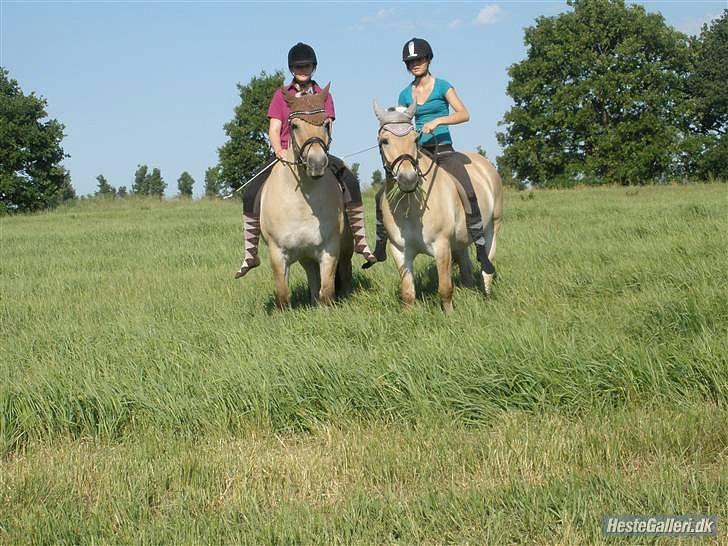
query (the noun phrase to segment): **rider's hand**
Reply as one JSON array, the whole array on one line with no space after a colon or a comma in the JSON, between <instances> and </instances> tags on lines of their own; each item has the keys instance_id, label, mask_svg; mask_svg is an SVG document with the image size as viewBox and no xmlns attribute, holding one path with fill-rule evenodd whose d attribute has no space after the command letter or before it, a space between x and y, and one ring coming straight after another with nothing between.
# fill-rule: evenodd
<instances>
[{"instance_id":1,"label":"rider's hand","mask_svg":"<svg viewBox=\"0 0 728 546\"><path fill-rule=\"evenodd\" d=\"M435 128L439 127L439 123L437 120L433 120L424 124L421 130L423 134L429 134L433 132Z\"/></svg>"},{"instance_id":2,"label":"rider's hand","mask_svg":"<svg viewBox=\"0 0 728 546\"><path fill-rule=\"evenodd\" d=\"M279 149L274 149L274 153L277 159L281 160L284 159L285 150L282 148L277 148Z\"/></svg>"}]
</instances>

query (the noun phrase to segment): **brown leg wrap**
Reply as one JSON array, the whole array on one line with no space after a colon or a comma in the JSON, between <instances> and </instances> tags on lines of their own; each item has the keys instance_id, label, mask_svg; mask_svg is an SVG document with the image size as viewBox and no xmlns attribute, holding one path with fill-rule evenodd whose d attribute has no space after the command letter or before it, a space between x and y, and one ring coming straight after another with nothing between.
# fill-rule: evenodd
<instances>
[{"instance_id":1,"label":"brown leg wrap","mask_svg":"<svg viewBox=\"0 0 728 546\"><path fill-rule=\"evenodd\" d=\"M369 263L375 263L377 260L368 245L365 232L364 208L361 202L357 203L346 203L346 213L354 239L355 247L355 252L362 254Z\"/></svg>"},{"instance_id":2,"label":"brown leg wrap","mask_svg":"<svg viewBox=\"0 0 728 546\"><path fill-rule=\"evenodd\" d=\"M260 265L260 259L258 256L258 246L260 234L260 224L258 216L248 214L243 211L243 231L245 248L243 261L239 270L235 275L236 279L242 277L251 269Z\"/></svg>"}]
</instances>

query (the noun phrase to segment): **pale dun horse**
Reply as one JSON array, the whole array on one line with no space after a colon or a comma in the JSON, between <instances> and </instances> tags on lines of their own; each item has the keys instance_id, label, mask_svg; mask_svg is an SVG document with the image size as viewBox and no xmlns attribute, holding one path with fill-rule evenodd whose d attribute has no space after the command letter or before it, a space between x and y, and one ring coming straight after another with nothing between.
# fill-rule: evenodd
<instances>
[{"instance_id":1,"label":"pale dun horse","mask_svg":"<svg viewBox=\"0 0 728 546\"><path fill-rule=\"evenodd\" d=\"M294 97L284 90L284 97L291 111L289 118L290 144L284 160L275 164L261 192L261 210L260 219L261 233L268 246L275 285L275 304L282 309L290 306L290 294L288 280L290 266L298 261L306 272L311 303L332 304L336 294L345 295L351 292L353 239L344 215L343 193L338 181L328 167L328 151L330 140L330 130L324 106L329 89L328 84L319 94Z\"/></svg>"},{"instance_id":2,"label":"pale dun horse","mask_svg":"<svg viewBox=\"0 0 728 546\"><path fill-rule=\"evenodd\" d=\"M435 258L438 277L438 291L444 312L451 313L453 309L452 259L458 263L463 285L472 287L475 283L468 248L472 241L466 227L465 209L455 181L452 176L418 149L417 140L419 135L412 123L416 107L415 102L407 109L382 109L374 100L374 110L379 123L378 142L386 179L381 205L384 225L388 233L391 252L400 274L400 294L404 305L411 305L415 301L414 260L418 254L427 254ZM482 217L489 259L494 260L497 234L501 223L502 211L502 181L495 168L488 160L476 153L461 154L474 188ZM491 293L494 273L482 272L483 289L487 295Z\"/></svg>"}]
</instances>

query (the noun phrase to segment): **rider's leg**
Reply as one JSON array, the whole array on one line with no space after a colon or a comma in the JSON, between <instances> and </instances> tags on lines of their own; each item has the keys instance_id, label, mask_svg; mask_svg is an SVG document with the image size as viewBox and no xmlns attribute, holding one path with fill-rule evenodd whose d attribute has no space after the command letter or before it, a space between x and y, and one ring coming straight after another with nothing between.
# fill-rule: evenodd
<instances>
[{"instance_id":1,"label":"rider's leg","mask_svg":"<svg viewBox=\"0 0 728 546\"><path fill-rule=\"evenodd\" d=\"M471 180L459 155L453 152L451 145L440 145L439 151L447 152L439 157L439 165L450 174L461 187L459 194L467 196L467 202L463 201L466 217L466 225L468 232L476 247L476 256L481 265L482 271L489 274L495 273L495 269L488 257L487 242L485 235L481 212Z\"/></svg>"},{"instance_id":2,"label":"rider's leg","mask_svg":"<svg viewBox=\"0 0 728 546\"><path fill-rule=\"evenodd\" d=\"M345 211L354 240L355 246L355 252L363 255L368 262L364 265L376 263L377 259L370 249L366 239L365 228L365 215L362 200L359 181L352 171L347 167L341 159L330 155L329 160L330 167L344 189L344 199Z\"/></svg>"},{"instance_id":3,"label":"rider's leg","mask_svg":"<svg viewBox=\"0 0 728 546\"><path fill-rule=\"evenodd\" d=\"M388 235L383 222L383 216L381 204L382 197L385 190L383 185L377 192L375 196L376 210L376 241L374 253L377 261L385 261L387 257L386 252L386 246L388 239Z\"/></svg>"},{"instance_id":4,"label":"rider's leg","mask_svg":"<svg viewBox=\"0 0 728 546\"><path fill-rule=\"evenodd\" d=\"M260 191L265 181L268 177L271 169L259 175L246 185L243 191L243 211L242 215L243 223L244 249L244 258L239 270L235 275L236 279L242 277L251 269L260 265L260 259L258 255L258 247L260 235L260 208L259 203Z\"/></svg>"}]
</instances>

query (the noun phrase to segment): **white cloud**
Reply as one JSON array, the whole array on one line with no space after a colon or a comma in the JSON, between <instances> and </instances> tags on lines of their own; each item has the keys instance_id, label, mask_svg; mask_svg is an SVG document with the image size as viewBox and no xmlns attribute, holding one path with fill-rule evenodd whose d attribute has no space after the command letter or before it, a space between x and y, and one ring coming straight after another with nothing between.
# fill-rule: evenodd
<instances>
[{"instance_id":1,"label":"white cloud","mask_svg":"<svg viewBox=\"0 0 728 546\"><path fill-rule=\"evenodd\" d=\"M451 20L448 24L448 29L453 30L457 29L461 27L463 23L462 19L457 19Z\"/></svg>"},{"instance_id":2,"label":"white cloud","mask_svg":"<svg viewBox=\"0 0 728 546\"><path fill-rule=\"evenodd\" d=\"M483 25L494 24L502 11L498 5L488 5L480 10L473 23L477 25Z\"/></svg>"},{"instance_id":3,"label":"white cloud","mask_svg":"<svg viewBox=\"0 0 728 546\"><path fill-rule=\"evenodd\" d=\"M392 8L384 8L378 10L375 15L370 15L364 16L360 18L360 24L366 25L375 24L381 22L387 21L389 19L395 14L395 10Z\"/></svg>"},{"instance_id":4,"label":"white cloud","mask_svg":"<svg viewBox=\"0 0 728 546\"><path fill-rule=\"evenodd\" d=\"M711 21L721 16L721 13L707 13L700 18L684 19L678 22L675 26L676 29L684 33L694 35L699 35L703 25L707 23L709 25Z\"/></svg>"}]
</instances>

